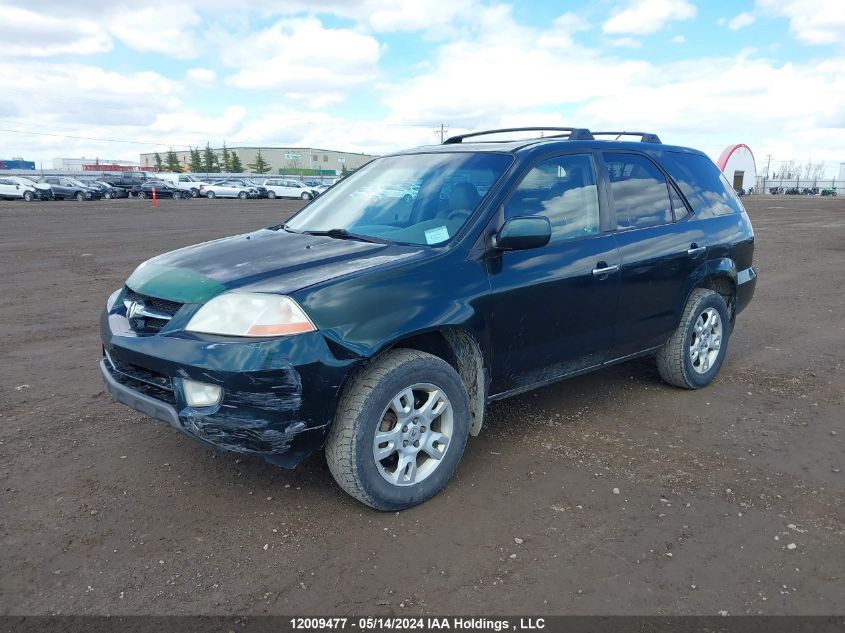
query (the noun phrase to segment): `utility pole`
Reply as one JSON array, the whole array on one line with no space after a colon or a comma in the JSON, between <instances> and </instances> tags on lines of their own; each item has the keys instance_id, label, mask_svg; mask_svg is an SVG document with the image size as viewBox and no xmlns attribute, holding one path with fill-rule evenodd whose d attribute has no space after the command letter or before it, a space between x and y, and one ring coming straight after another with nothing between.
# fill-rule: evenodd
<instances>
[{"instance_id":1,"label":"utility pole","mask_svg":"<svg viewBox=\"0 0 845 633\"><path fill-rule=\"evenodd\" d=\"M766 178L768 180L770 172L769 170L772 157L772 155L768 153L767 157L767 161Z\"/></svg>"},{"instance_id":2,"label":"utility pole","mask_svg":"<svg viewBox=\"0 0 845 633\"><path fill-rule=\"evenodd\" d=\"M448 129L446 129L444 124L441 123L439 130L435 130L434 132L435 134L439 134L440 138L440 143L443 144L445 137L446 133L448 133Z\"/></svg>"}]
</instances>

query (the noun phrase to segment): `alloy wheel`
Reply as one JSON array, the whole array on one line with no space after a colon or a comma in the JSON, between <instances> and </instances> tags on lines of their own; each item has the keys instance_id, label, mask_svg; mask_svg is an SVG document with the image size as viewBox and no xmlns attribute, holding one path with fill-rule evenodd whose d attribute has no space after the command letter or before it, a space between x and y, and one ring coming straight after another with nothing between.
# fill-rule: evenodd
<instances>
[{"instance_id":1,"label":"alloy wheel","mask_svg":"<svg viewBox=\"0 0 845 633\"><path fill-rule=\"evenodd\" d=\"M417 383L404 389L393 397L385 409L375 433L373 443L373 455L379 472L386 481L397 486L407 486L416 484L427 478L437 469L449 447L454 428L452 405L446 393L437 386L427 383Z\"/></svg>"}]
</instances>

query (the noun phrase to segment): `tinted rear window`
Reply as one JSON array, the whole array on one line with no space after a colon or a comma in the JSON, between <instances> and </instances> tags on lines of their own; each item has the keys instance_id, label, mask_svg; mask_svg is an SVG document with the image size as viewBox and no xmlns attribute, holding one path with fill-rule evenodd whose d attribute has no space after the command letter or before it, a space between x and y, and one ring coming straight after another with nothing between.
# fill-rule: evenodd
<instances>
[{"instance_id":1,"label":"tinted rear window","mask_svg":"<svg viewBox=\"0 0 845 633\"><path fill-rule=\"evenodd\" d=\"M742 208L735 194L716 165L706 157L698 154L673 153L668 153L661 163L678 185L692 207L694 213L702 215L723 215L741 212Z\"/></svg>"}]
</instances>

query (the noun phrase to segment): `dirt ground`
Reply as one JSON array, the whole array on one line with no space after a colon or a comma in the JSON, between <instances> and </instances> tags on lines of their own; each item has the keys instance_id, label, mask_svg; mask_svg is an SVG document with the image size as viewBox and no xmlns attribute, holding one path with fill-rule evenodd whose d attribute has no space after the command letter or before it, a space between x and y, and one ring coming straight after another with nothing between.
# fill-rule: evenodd
<instances>
[{"instance_id":1,"label":"dirt ground","mask_svg":"<svg viewBox=\"0 0 845 633\"><path fill-rule=\"evenodd\" d=\"M745 200L757 233L758 294L738 322L725 366L713 386L693 393L661 384L652 361L641 360L559 384L492 406L480 438L471 440L456 477L441 494L419 508L393 515L370 510L340 492L319 455L293 471L279 470L258 459L220 453L110 401L99 378L98 315L106 299L141 261L160 252L274 223L299 207L298 201L160 201L157 210L138 200L67 203L0 203L0 614L719 614L828 614L845 612L845 473L845 199L767 196Z\"/></svg>"}]
</instances>

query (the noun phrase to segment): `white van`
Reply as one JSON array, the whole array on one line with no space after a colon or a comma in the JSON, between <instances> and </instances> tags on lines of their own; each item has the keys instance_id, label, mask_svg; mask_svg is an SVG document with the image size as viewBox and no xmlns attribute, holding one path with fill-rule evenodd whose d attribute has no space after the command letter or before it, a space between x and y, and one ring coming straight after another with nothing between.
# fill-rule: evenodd
<instances>
[{"instance_id":1,"label":"white van","mask_svg":"<svg viewBox=\"0 0 845 633\"><path fill-rule=\"evenodd\" d=\"M297 180L281 177L265 179L262 184L268 191L268 198L274 199L278 197L293 198L299 198L305 200L310 200L320 195L316 190L302 182Z\"/></svg>"}]
</instances>

